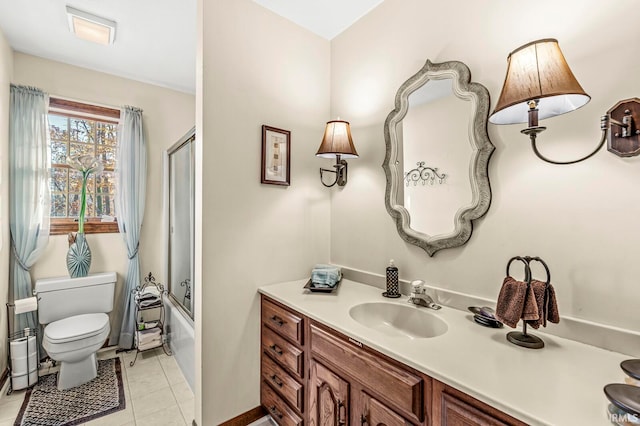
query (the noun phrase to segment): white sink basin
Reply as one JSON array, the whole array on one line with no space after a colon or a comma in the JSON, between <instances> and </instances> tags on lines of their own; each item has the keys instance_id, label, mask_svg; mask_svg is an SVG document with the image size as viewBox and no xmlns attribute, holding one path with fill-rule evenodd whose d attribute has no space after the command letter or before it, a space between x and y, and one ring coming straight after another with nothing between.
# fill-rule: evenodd
<instances>
[{"instance_id":1,"label":"white sink basin","mask_svg":"<svg viewBox=\"0 0 640 426\"><path fill-rule=\"evenodd\" d=\"M448 329L447 323L433 313L429 312L428 308L414 306L409 304L405 305L381 302L372 302L359 304L354 306L350 309L349 314L354 320L367 327L378 331L391 337L402 337L412 339L436 337L445 333Z\"/></svg>"}]
</instances>

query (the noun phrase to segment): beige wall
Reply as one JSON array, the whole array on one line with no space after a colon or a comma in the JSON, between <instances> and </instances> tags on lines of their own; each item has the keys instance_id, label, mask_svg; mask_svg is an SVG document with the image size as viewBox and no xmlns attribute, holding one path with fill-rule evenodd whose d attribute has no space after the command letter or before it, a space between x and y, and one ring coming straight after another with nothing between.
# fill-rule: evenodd
<instances>
[{"instance_id":1,"label":"beige wall","mask_svg":"<svg viewBox=\"0 0 640 426\"><path fill-rule=\"evenodd\" d=\"M16 52L14 60L14 82L38 87L49 94L116 107L132 105L143 109L143 119L147 144L147 188L145 214L140 243L141 274L152 272L159 282L165 283L163 255L162 204L162 153L193 127L195 120L195 99L193 95L118 77ZM113 334L119 333L122 282L127 270L128 261L125 244L120 234L91 234L87 238L92 251L92 264L89 272L116 271L119 275L115 308L111 315ZM68 248L67 235L50 236L48 248L32 269L32 279L68 275L65 257Z\"/></svg>"},{"instance_id":2,"label":"beige wall","mask_svg":"<svg viewBox=\"0 0 640 426\"><path fill-rule=\"evenodd\" d=\"M329 119L329 43L257 5L252 0L224 0L215 2L199 2L204 26L202 36L203 53L202 148L203 175L200 184L203 210L202 239L202 259L199 263L203 279L201 307L201 335L195 335L201 350L201 387L195 390L203 405L195 420L202 425L217 424L259 405L259 299L256 289L260 285L306 277L315 262L327 261L329 257L329 190L320 185L318 167L329 165L314 156L322 136L325 122ZM291 130L291 187L282 187L260 184L261 124Z\"/></svg>"},{"instance_id":3,"label":"beige wall","mask_svg":"<svg viewBox=\"0 0 640 426\"><path fill-rule=\"evenodd\" d=\"M524 43L541 38L556 37L575 75L593 100L579 111L543 122L549 129L540 136L540 149L549 156L563 161L585 155L597 145L600 135L598 118L617 102L640 94L640 80L632 75L640 66L640 57L629 53L627 41L640 39L640 25L620 25L620 10L632 10L638 6L633 0L617 1L615 10L597 0L514 2L508 0L447 2L427 2L420 0L387 0L331 42L331 113L352 121L355 143L361 157L350 162L349 185L342 191L331 192L331 260L335 263L382 274L390 257L395 259L403 279L424 279L430 284L493 299L498 293L507 260L514 255L539 255L549 263L562 314L634 330L640 330L638 278L640 270L637 254L640 241L640 190L640 158L622 159L603 150L592 159L573 166L553 166L535 158L527 138L518 132L525 125L489 126L490 135L496 147L489 169L494 197L488 214L477 223L469 243L461 248L442 251L431 258L421 249L402 242L384 206L385 179L381 166L384 156L383 125L399 86L422 66L427 58L435 62L459 60L471 67L472 79L486 85L495 104L503 82L508 53Z\"/></svg>"},{"instance_id":4,"label":"beige wall","mask_svg":"<svg viewBox=\"0 0 640 426\"><path fill-rule=\"evenodd\" d=\"M13 51L0 30L0 377L7 366L7 313L4 305L8 302L9 284L9 252L10 248L9 223L9 188L8 184L9 176L9 118L10 96L10 86L13 70Z\"/></svg>"}]
</instances>

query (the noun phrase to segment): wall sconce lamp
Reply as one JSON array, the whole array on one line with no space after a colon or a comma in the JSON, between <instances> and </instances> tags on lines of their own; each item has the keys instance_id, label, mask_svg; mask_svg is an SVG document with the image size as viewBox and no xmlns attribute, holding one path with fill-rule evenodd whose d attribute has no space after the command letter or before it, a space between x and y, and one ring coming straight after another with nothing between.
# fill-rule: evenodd
<instances>
[{"instance_id":1,"label":"wall sconce lamp","mask_svg":"<svg viewBox=\"0 0 640 426\"><path fill-rule=\"evenodd\" d=\"M573 111L585 105L590 99L578 82L569 67L555 39L543 39L528 43L511 52L507 58L508 66L503 88L494 111L488 120L494 124L528 123L528 127L520 131L530 138L534 153L544 161L554 164L564 165L577 163L587 159L596 154L608 139L608 150L620 156L640 155L640 132L635 125L640 119L640 99L636 98L619 102L601 117L602 138L594 151L580 159L562 162L549 159L540 153L536 145L537 135L547 128L539 125L538 121ZM613 133L609 130L611 125L619 127L621 131Z\"/></svg>"},{"instance_id":2,"label":"wall sconce lamp","mask_svg":"<svg viewBox=\"0 0 640 426\"><path fill-rule=\"evenodd\" d=\"M327 122L323 140L315 156L326 158L336 158L335 170L326 169L320 168L320 180L325 187L331 187L337 184L340 186L345 186L347 182L347 177L348 165L344 158L357 158L358 154L354 146L351 135L349 122L340 119ZM323 172L334 173L336 179L330 184L326 184L323 179Z\"/></svg>"}]
</instances>

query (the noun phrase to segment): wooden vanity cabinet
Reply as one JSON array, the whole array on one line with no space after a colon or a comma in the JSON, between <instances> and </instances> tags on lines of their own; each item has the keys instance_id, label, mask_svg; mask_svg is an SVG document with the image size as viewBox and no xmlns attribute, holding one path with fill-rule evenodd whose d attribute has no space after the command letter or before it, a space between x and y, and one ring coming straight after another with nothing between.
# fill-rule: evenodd
<instances>
[{"instance_id":1,"label":"wooden vanity cabinet","mask_svg":"<svg viewBox=\"0 0 640 426\"><path fill-rule=\"evenodd\" d=\"M350 410L350 384L332 371L317 361L312 359L310 363L311 367L311 371L309 385L309 400L310 398L309 411L310 415L309 424L316 426L323 426L344 425L348 424L348 417Z\"/></svg>"},{"instance_id":2,"label":"wooden vanity cabinet","mask_svg":"<svg viewBox=\"0 0 640 426\"><path fill-rule=\"evenodd\" d=\"M305 371L307 367L305 334L306 320L303 316L262 295L261 300L261 404L276 422L282 426L303 426L304 422L307 395L305 386L308 375Z\"/></svg>"},{"instance_id":3,"label":"wooden vanity cabinet","mask_svg":"<svg viewBox=\"0 0 640 426\"><path fill-rule=\"evenodd\" d=\"M306 317L263 295L261 299L261 404L280 426L365 426L524 426L525 424L463 393L366 346L359 342Z\"/></svg>"},{"instance_id":4,"label":"wooden vanity cabinet","mask_svg":"<svg viewBox=\"0 0 640 426\"><path fill-rule=\"evenodd\" d=\"M404 426L412 424L397 414L391 409L367 394L366 392L362 392L361 395L363 417L361 419L361 423L373 426Z\"/></svg>"},{"instance_id":5,"label":"wooden vanity cabinet","mask_svg":"<svg viewBox=\"0 0 640 426\"><path fill-rule=\"evenodd\" d=\"M419 373L367 347L358 341L340 334L314 321L310 321L309 334L310 344L311 372L309 424L315 426L328 426L352 424L359 425L420 425L427 424L427 413L430 378Z\"/></svg>"},{"instance_id":6,"label":"wooden vanity cabinet","mask_svg":"<svg viewBox=\"0 0 640 426\"><path fill-rule=\"evenodd\" d=\"M432 426L526 426L526 424L458 390L436 380L433 380L433 394L432 409L433 417Z\"/></svg>"}]
</instances>

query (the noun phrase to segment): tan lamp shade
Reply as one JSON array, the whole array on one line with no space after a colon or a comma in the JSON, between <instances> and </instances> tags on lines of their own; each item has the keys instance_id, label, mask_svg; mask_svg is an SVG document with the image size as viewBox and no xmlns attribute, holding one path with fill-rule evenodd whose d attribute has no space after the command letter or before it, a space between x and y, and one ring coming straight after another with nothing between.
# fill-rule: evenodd
<instances>
[{"instance_id":1,"label":"tan lamp shade","mask_svg":"<svg viewBox=\"0 0 640 426\"><path fill-rule=\"evenodd\" d=\"M349 122L341 120L335 120L327 122L323 140L316 154L317 157L334 158L339 155L343 158L357 158L358 154L354 146L351 135Z\"/></svg>"},{"instance_id":2,"label":"tan lamp shade","mask_svg":"<svg viewBox=\"0 0 640 426\"><path fill-rule=\"evenodd\" d=\"M586 104L590 99L578 82L568 65L555 39L543 39L528 43L510 53L507 60L508 66L503 88L493 114L489 118L490 122L496 124L505 124L524 123L528 122L529 100L538 100L539 119L544 119L572 111Z\"/></svg>"}]
</instances>

